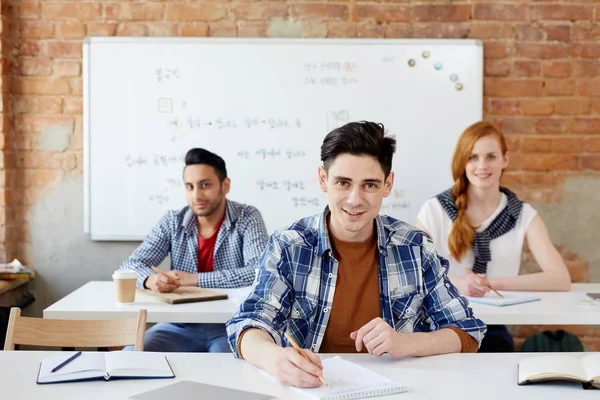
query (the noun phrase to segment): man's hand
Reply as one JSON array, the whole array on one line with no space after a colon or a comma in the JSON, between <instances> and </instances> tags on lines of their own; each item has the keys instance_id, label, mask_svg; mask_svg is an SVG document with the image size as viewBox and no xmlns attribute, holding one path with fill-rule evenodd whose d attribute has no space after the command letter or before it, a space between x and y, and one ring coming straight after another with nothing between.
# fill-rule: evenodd
<instances>
[{"instance_id":1,"label":"man's hand","mask_svg":"<svg viewBox=\"0 0 600 400\"><path fill-rule=\"evenodd\" d=\"M361 351L364 344L368 352L374 356L378 357L386 353L390 354L393 358L401 358L409 355L409 349L410 345L406 339L408 335L402 334L397 332L381 318L377 317L366 324L358 330L351 333L350 336L355 342L356 350Z\"/></svg>"},{"instance_id":2,"label":"man's hand","mask_svg":"<svg viewBox=\"0 0 600 400\"><path fill-rule=\"evenodd\" d=\"M490 287L489 283L485 274L480 274L468 273L460 277L457 286L459 290L463 295L475 297L483 297L486 293L490 291Z\"/></svg>"},{"instance_id":3,"label":"man's hand","mask_svg":"<svg viewBox=\"0 0 600 400\"><path fill-rule=\"evenodd\" d=\"M169 277L157 273L152 274L147 278L144 284L147 288L157 292L170 292L177 288L181 286L180 279L173 273L176 271L165 272Z\"/></svg>"},{"instance_id":4,"label":"man's hand","mask_svg":"<svg viewBox=\"0 0 600 400\"><path fill-rule=\"evenodd\" d=\"M196 273L188 273L181 271L177 270L173 270L169 272L178 279L182 286L193 286L198 287L198 274Z\"/></svg>"},{"instance_id":5,"label":"man's hand","mask_svg":"<svg viewBox=\"0 0 600 400\"><path fill-rule=\"evenodd\" d=\"M274 362L271 363L271 367L267 369L278 381L284 385L306 388L310 388L319 387L322 383L319 378L322 374L322 364L320 358L314 353L307 349L303 349L310 361L306 360L295 348L291 347L281 349L275 357Z\"/></svg>"}]
</instances>

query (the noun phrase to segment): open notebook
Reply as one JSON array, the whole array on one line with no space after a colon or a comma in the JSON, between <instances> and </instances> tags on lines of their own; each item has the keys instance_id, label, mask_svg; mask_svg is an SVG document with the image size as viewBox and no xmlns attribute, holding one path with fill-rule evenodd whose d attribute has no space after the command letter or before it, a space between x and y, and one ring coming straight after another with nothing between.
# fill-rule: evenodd
<instances>
[{"instance_id":1,"label":"open notebook","mask_svg":"<svg viewBox=\"0 0 600 400\"><path fill-rule=\"evenodd\" d=\"M560 354L527 358L523 360L519 363L518 374L518 385L522 385L548 381L573 381L580 382L585 389L595 388L600 389L600 353L594 353L581 357Z\"/></svg>"},{"instance_id":2,"label":"open notebook","mask_svg":"<svg viewBox=\"0 0 600 400\"><path fill-rule=\"evenodd\" d=\"M529 294L525 294L517 292L501 292L504 298L499 297L498 295L493 292L487 292L484 297L473 297L467 296L468 301L474 303L478 303L496 306L506 306L530 302L536 301L540 300L540 297L533 295Z\"/></svg>"},{"instance_id":3,"label":"open notebook","mask_svg":"<svg viewBox=\"0 0 600 400\"><path fill-rule=\"evenodd\" d=\"M161 293L146 289L137 289L139 293L158 298L163 301L172 304L218 300L227 299L228 295L225 293L210 289L186 286L182 286L168 293Z\"/></svg>"},{"instance_id":4,"label":"open notebook","mask_svg":"<svg viewBox=\"0 0 600 400\"><path fill-rule=\"evenodd\" d=\"M165 356L158 353L144 352L119 351L106 353L96 352L85 352L81 355L54 373L50 371L70 357L73 353L42 359L37 379L38 384L91 380L96 380L154 378L174 378L175 376Z\"/></svg>"},{"instance_id":5,"label":"open notebook","mask_svg":"<svg viewBox=\"0 0 600 400\"><path fill-rule=\"evenodd\" d=\"M407 386L392 380L351 362L347 361L340 357L336 356L322 361L323 369L323 377L327 383L315 388L292 388L314 399L326 400L349 399L358 399L377 396L381 396L404 392L408 390ZM268 373L261 371L265 374L273 378Z\"/></svg>"}]
</instances>

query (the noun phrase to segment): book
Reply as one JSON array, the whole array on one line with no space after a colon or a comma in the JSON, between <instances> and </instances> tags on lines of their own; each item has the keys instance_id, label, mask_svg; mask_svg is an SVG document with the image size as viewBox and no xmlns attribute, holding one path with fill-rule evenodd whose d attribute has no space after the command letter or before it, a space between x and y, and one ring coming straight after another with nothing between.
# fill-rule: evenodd
<instances>
[{"instance_id":1,"label":"book","mask_svg":"<svg viewBox=\"0 0 600 400\"><path fill-rule=\"evenodd\" d=\"M538 296L516 292L501 292L504 297L503 298L492 292L488 292L482 297L474 297L466 296L470 303L477 303L495 306L508 306L542 300Z\"/></svg>"},{"instance_id":2,"label":"book","mask_svg":"<svg viewBox=\"0 0 600 400\"><path fill-rule=\"evenodd\" d=\"M175 378L172 368L163 354L147 352L117 351L104 353L98 352L85 352L80 356L74 359L56 372L50 371L73 355L72 353L43 359L40 365L37 380L37 384L43 384L92 380L131 379L154 378Z\"/></svg>"},{"instance_id":3,"label":"book","mask_svg":"<svg viewBox=\"0 0 600 400\"><path fill-rule=\"evenodd\" d=\"M166 399L189 400L232 400L236 399L253 400L277 400L273 396L252 392L206 384L202 383L184 380L152 390L137 394L126 399L128 400L162 400Z\"/></svg>"},{"instance_id":4,"label":"book","mask_svg":"<svg viewBox=\"0 0 600 400\"><path fill-rule=\"evenodd\" d=\"M525 359L518 364L518 385L550 381L573 381L580 382L584 388L589 389L593 388L600 389L600 353L594 353L581 357L566 355L554 355L534 357Z\"/></svg>"},{"instance_id":5,"label":"book","mask_svg":"<svg viewBox=\"0 0 600 400\"><path fill-rule=\"evenodd\" d=\"M4 273L0 272L0 280L4 280L23 279L28 279L32 277L32 276L29 272L9 273Z\"/></svg>"},{"instance_id":6,"label":"book","mask_svg":"<svg viewBox=\"0 0 600 400\"><path fill-rule=\"evenodd\" d=\"M292 388L314 399L324 400L351 399L357 399L401 393L407 391L408 387L356 364L343 359L339 355L335 357L323 360L323 377L326 383L316 388ZM271 375L263 371L263 373L274 379Z\"/></svg>"},{"instance_id":7,"label":"book","mask_svg":"<svg viewBox=\"0 0 600 400\"><path fill-rule=\"evenodd\" d=\"M166 293L155 292L149 289L136 289L139 293L157 298L162 301L167 303L174 304L217 300L228 299L228 294L211 289L187 286L182 286L170 292Z\"/></svg>"}]
</instances>

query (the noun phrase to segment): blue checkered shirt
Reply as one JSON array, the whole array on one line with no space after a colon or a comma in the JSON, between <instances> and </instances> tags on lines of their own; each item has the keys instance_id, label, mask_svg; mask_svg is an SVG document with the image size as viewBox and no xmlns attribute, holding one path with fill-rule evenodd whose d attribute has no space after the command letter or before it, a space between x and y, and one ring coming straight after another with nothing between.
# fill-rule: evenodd
<instances>
[{"instance_id":1,"label":"blue checkered shirt","mask_svg":"<svg viewBox=\"0 0 600 400\"><path fill-rule=\"evenodd\" d=\"M226 200L226 208L225 219L217 235L214 252L214 271L198 273L198 220L192 210L187 206L177 211L168 211L161 219L142 243L120 267L122 269L136 270L138 274L137 287L142 288L147 277L153 273L150 266L161 264L170 252L171 269L198 274L198 287L221 288L241 287L251 285L254 278L259 258L266 245L268 238L266 227L259 211L254 207Z\"/></svg>"},{"instance_id":2,"label":"blue checkered shirt","mask_svg":"<svg viewBox=\"0 0 600 400\"><path fill-rule=\"evenodd\" d=\"M277 231L272 235L262 256L252 292L226 324L231 347L238 358L238 342L241 332L249 328L257 328L268 332L278 345L289 345L282 333L287 330L301 347L319 351L329 319L335 290L338 262L334 259L325 221L328 211L327 207L324 213L300 220L286 229ZM427 332L450 326L460 328L473 337L480 344L486 330L485 324L474 316L466 298L462 297L447 277L448 262L437 255L430 237L423 232L405 223L379 214L376 218L376 229L379 258L379 279L382 319L401 333Z\"/></svg>"}]
</instances>

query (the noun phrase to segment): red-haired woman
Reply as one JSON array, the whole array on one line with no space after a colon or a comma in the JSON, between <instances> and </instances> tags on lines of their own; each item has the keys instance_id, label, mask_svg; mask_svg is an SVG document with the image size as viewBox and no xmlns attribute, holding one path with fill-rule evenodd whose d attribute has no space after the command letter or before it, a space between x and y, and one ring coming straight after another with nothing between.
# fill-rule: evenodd
<instances>
[{"instance_id":1,"label":"red-haired woman","mask_svg":"<svg viewBox=\"0 0 600 400\"><path fill-rule=\"evenodd\" d=\"M500 185L500 178L508 163L507 145L502 134L493 124L486 122L477 122L466 129L459 138L452 161L453 187L429 200L422 207L417 218L417 226L431 235L439 255L449 260L450 266L448 273L450 279L463 295L482 296L490 290L490 286L497 290L550 291L566 291L570 289L570 275L560 255L552 243L543 220L530 205L519 200L514 193ZM505 326L490 326L479 351L514 351L514 343ZM541 268L541 272L524 275L519 275L522 248L525 238L536 261Z\"/></svg>"}]
</instances>

